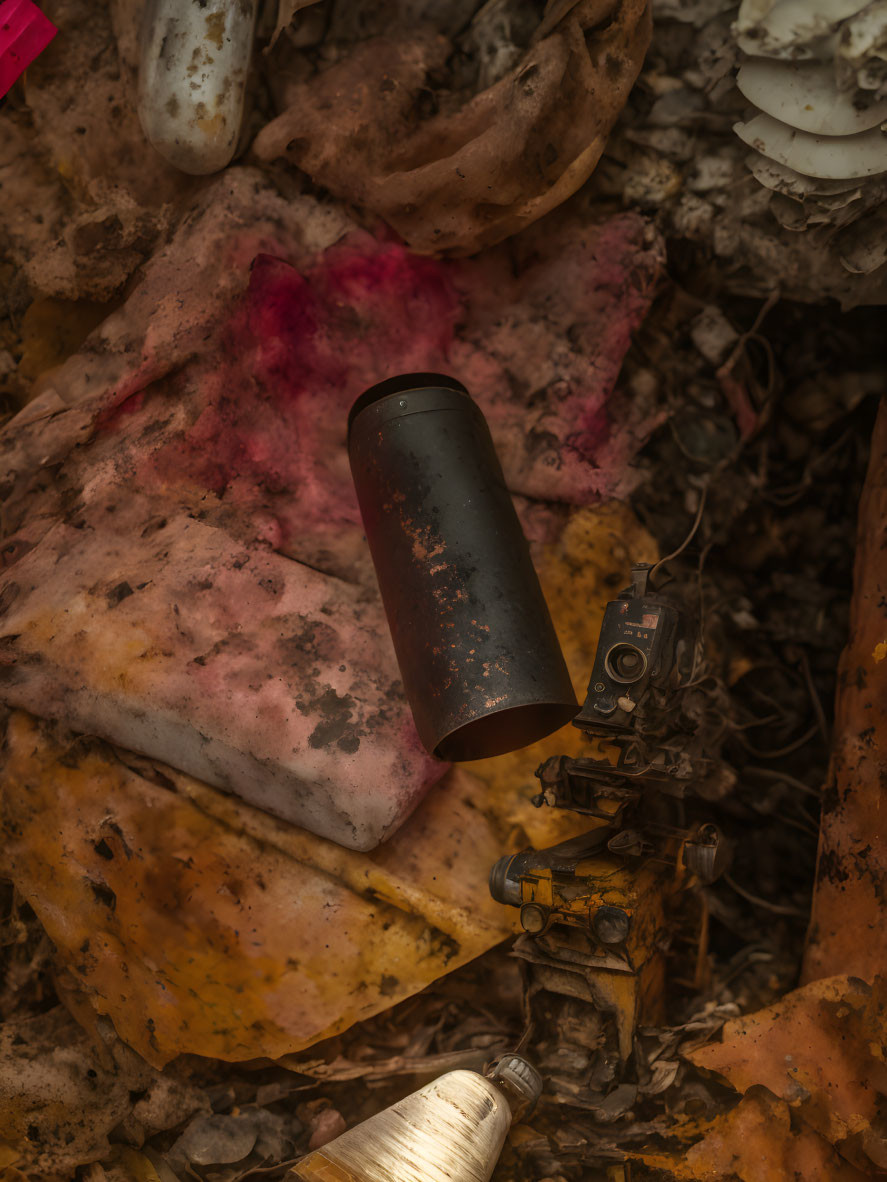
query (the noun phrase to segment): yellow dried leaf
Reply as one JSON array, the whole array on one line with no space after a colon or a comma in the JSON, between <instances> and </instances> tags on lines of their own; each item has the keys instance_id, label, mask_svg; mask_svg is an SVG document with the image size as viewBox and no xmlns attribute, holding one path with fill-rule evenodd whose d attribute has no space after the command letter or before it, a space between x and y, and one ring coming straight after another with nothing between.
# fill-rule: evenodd
<instances>
[{"instance_id":1,"label":"yellow dried leaf","mask_svg":"<svg viewBox=\"0 0 887 1182\"><path fill-rule=\"evenodd\" d=\"M545 548L536 563L542 587L552 615L579 702L584 701L605 606L629 581L631 563L657 560L655 543L626 506L612 501L604 505L574 511L556 543ZM540 848L589 830L589 819L547 808L535 809L529 799L539 789L534 770L551 755L600 755L578 729L569 724L552 735L520 751L471 764L471 772L484 780L494 797L500 796L508 824L522 831L524 843ZM524 790L515 794L515 787L522 785Z\"/></svg>"},{"instance_id":2,"label":"yellow dried leaf","mask_svg":"<svg viewBox=\"0 0 887 1182\"><path fill-rule=\"evenodd\" d=\"M0 1171L4 1171L15 1162L19 1160L20 1154L18 1150L4 1141L0 1141ZM0 1179L4 1175L0 1173Z\"/></svg>"},{"instance_id":3,"label":"yellow dried leaf","mask_svg":"<svg viewBox=\"0 0 887 1182\"><path fill-rule=\"evenodd\" d=\"M579 751L580 735L569 728L538 748L476 766L481 778L459 768L438 785L391 841L369 854L343 849L172 770L90 741L61 735L22 712L10 718L0 811L3 869L34 908L58 950L59 960L96 1010L110 1016L121 1036L155 1066L188 1051L231 1061L296 1052L394 1004L503 939L512 930L514 915L491 900L486 884L491 863L526 841L578 823L527 805L537 760L552 751ZM649 552L650 542L624 507L606 506L576 511L540 561L541 574L572 669L581 686L592 657L604 604L627 580L631 556Z\"/></svg>"},{"instance_id":4,"label":"yellow dried leaf","mask_svg":"<svg viewBox=\"0 0 887 1182\"><path fill-rule=\"evenodd\" d=\"M84 340L107 316L113 305L85 300L66 300L46 298L32 302L22 317L21 330L23 352L19 367L19 376L28 381L35 380L46 371L60 364L79 349Z\"/></svg>"}]
</instances>

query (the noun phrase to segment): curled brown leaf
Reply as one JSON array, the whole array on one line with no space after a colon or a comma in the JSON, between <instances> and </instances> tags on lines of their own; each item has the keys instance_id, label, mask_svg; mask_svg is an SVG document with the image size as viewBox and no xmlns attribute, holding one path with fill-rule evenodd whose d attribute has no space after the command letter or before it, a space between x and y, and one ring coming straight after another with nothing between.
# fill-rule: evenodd
<instances>
[{"instance_id":1,"label":"curled brown leaf","mask_svg":"<svg viewBox=\"0 0 887 1182\"><path fill-rule=\"evenodd\" d=\"M328 70L291 90L289 108L262 130L254 144L254 153L265 162L285 157L335 194L382 216L416 252L465 256L508 237L563 202L587 180L602 153L609 133L639 72L650 37L650 12L646 0L587 0L583 3L551 5L526 54L508 74L453 110L443 110L418 122L416 100L429 72L442 66L451 47L443 37L377 38L365 42Z\"/></svg>"}]
</instances>

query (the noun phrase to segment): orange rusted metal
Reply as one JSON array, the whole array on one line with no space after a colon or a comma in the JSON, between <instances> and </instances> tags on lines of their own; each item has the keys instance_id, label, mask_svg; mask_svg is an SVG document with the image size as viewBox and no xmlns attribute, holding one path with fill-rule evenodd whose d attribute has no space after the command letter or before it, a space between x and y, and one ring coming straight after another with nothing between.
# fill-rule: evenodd
<instances>
[{"instance_id":1,"label":"orange rusted metal","mask_svg":"<svg viewBox=\"0 0 887 1182\"><path fill-rule=\"evenodd\" d=\"M887 926L884 907L887 896L887 629L887 404L882 403L873 435L869 469L860 505L858 540L849 641L839 666L834 745L829 779L824 791L817 874L803 975L805 982L846 972L870 981L887 966Z\"/></svg>"}]
</instances>

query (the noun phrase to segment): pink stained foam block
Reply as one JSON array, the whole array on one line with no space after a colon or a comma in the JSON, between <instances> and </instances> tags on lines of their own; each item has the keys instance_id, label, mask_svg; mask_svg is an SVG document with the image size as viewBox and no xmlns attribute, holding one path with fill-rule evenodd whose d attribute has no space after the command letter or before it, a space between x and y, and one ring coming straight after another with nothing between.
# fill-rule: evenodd
<instances>
[{"instance_id":1,"label":"pink stained foam block","mask_svg":"<svg viewBox=\"0 0 887 1182\"><path fill-rule=\"evenodd\" d=\"M233 167L209 187L125 302L62 367L45 375L26 408L0 430L0 470L7 532L0 556L0 700L162 761L342 845L367 851L391 836L445 769L421 748L403 692L350 477L346 440L348 409L363 389L396 372L449 372L465 382L488 418L510 487L530 518L553 503L580 505L621 496L635 478L630 461L657 421L649 409L613 392L622 358L655 290L662 254L641 218L629 213L593 222L551 222L495 251L453 264L412 255L390 237L361 231L340 210L306 196L282 197L254 170Z\"/></svg>"},{"instance_id":2,"label":"pink stained foam block","mask_svg":"<svg viewBox=\"0 0 887 1182\"><path fill-rule=\"evenodd\" d=\"M43 51L59 31L31 0L0 0L0 98L5 96L22 73Z\"/></svg>"}]
</instances>

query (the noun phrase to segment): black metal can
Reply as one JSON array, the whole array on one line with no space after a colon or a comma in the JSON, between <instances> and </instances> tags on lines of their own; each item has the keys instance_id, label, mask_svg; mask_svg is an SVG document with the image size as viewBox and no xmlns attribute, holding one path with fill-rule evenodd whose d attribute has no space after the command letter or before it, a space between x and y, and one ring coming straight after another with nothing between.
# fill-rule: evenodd
<instances>
[{"instance_id":1,"label":"black metal can","mask_svg":"<svg viewBox=\"0 0 887 1182\"><path fill-rule=\"evenodd\" d=\"M423 744L435 757L457 761L483 758L526 746L569 722L578 709L571 681L485 419L461 382L438 374L407 374L369 388L354 404L349 418L348 447L353 478L407 697Z\"/></svg>"}]
</instances>

